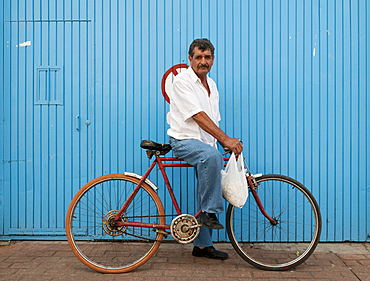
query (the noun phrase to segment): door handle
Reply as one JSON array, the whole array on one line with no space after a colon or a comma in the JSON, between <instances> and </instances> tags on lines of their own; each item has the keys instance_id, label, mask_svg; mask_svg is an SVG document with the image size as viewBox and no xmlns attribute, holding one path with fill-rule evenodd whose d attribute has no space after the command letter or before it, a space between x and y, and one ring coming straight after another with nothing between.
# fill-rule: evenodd
<instances>
[{"instance_id":1,"label":"door handle","mask_svg":"<svg viewBox=\"0 0 370 281\"><path fill-rule=\"evenodd\" d=\"M75 119L75 124L77 132L78 131L80 131L80 117L78 114Z\"/></svg>"}]
</instances>

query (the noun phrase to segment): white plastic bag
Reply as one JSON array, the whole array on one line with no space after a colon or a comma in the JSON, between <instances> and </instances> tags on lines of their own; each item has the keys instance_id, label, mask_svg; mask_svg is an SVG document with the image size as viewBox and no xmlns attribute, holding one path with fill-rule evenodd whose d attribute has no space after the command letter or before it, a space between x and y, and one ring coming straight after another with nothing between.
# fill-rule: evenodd
<instances>
[{"instance_id":1,"label":"white plastic bag","mask_svg":"<svg viewBox=\"0 0 370 281\"><path fill-rule=\"evenodd\" d=\"M222 178L221 177L222 194L223 198L233 205L239 208L242 208L246 201L248 196L248 184L246 178L246 174L243 163L243 157L242 152L239 156L237 161L234 153L233 152L225 168L225 170L221 170L221 174Z\"/></svg>"}]
</instances>

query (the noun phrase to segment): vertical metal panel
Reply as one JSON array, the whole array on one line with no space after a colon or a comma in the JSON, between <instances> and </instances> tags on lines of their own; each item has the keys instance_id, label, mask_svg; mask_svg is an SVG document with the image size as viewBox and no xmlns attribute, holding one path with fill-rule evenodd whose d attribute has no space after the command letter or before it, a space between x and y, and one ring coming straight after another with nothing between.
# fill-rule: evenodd
<instances>
[{"instance_id":1,"label":"vertical metal panel","mask_svg":"<svg viewBox=\"0 0 370 281\"><path fill-rule=\"evenodd\" d=\"M18 234L39 235L62 232L65 210L74 193L88 180L103 174L128 171L143 173L150 163L138 145L142 139L152 139L162 143L167 141L165 117L169 107L161 95L160 82L165 71L175 64L188 63L187 47L194 38L209 37L216 47L216 60L210 75L216 82L220 91L221 126L229 135L241 138L244 142L246 160L254 172L285 174L299 180L309 188L318 200L323 214L322 241L363 241L369 238L370 196L368 171L370 118L369 107L369 5L366 0L349 1L319 0L213 1L209 0L195 1L175 0L35 1L5 1L0 6L0 28L2 32L0 52L1 101L0 124L1 141L0 198L0 233L5 237ZM37 85L37 70L41 67L60 67L63 78L63 105L34 104ZM194 195L196 187L193 169L174 169L167 171L184 212L193 213L196 208ZM149 177L161 187L159 191L167 213L172 213L171 203L166 193L162 178L155 173ZM215 232L215 240L223 241L227 239L225 232ZM32 41L32 46L15 48L18 43Z\"/></svg>"},{"instance_id":2,"label":"vertical metal panel","mask_svg":"<svg viewBox=\"0 0 370 281\"><path fill-rule=\"evenodd\" d=\"M4 151L6 143L5 144L4 127L5 122L1 121L1 120L5 120L4 109L4 93L5 89L4 80L4 67L3 69L4 61L4 56L3 56L5 45L6 47L6 42L4 41L4 9L5 5L0 5L0 29L3 35L0 38L0 162L0 221L0 235L4 235L4 228L5 224L4 219L4 208L5 206L4 201L5 197L4 188L5 187L4 176L5 167L4 163L5 156Z\"/></svg>"}]
</instances>

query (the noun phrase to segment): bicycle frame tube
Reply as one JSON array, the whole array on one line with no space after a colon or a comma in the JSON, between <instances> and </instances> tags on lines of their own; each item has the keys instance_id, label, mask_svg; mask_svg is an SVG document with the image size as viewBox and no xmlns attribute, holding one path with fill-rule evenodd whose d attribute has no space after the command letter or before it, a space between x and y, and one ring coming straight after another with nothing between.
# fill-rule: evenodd
<instances>
[{"instance_id":1,"label":"bicycle frame tube","mask_svg":"<svg viewBox=\"0 0 370 281\"><path fill-rule=\"evenodd\" d=\"M126 211L128 207L131 203L141 187L141 186L155 166L156 165L156 161L153 161L153 162L147 171L144 175L140 180L136 187L134 189L131 194L126 201L120 210L115 217L114 220L118 220L122 214L122 213Z\"/></svg>"},{"instance_id":2,"label":"bicycle frame tube","mask_svg":"<svg viewBox=\"0 0 370 281\"><path fill-rule=\"evenodd\" d=\"M162 161L175 161L176 158L164 158L160 159L160 157L156 157L156 160L160 169L166 185L172 200L173 204L178 215L182 214L181 213L181 212L176 199L172 188L170 184L166 173L164 167L188 167L188 166L183 166L188 164L172 164L173 166L170 164L163 164ZM182 160L178 160L176 161L181 161ZM179 165L180 165L182 166L178 166ZM189 166L190 167L191 167L190 165Z\"/></svg>"}]
</instances>

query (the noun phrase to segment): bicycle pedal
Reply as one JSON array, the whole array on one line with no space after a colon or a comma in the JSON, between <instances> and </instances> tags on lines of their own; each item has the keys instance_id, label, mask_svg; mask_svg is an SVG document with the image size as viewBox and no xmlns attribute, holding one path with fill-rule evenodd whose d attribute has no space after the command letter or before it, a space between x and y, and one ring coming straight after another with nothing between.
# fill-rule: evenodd
<instances>
[{"instance_id":1,"label":"bicycle pedal","mask_svg":"<svg viewBox=\"0 0 370 281\"><path fill-rule=\"evenodd\" d=\"M201 223L193 226L186 227L188 228L186 229L193 229L199 227L203 226L202 225Z\"/></svg>"}]
</instances>

